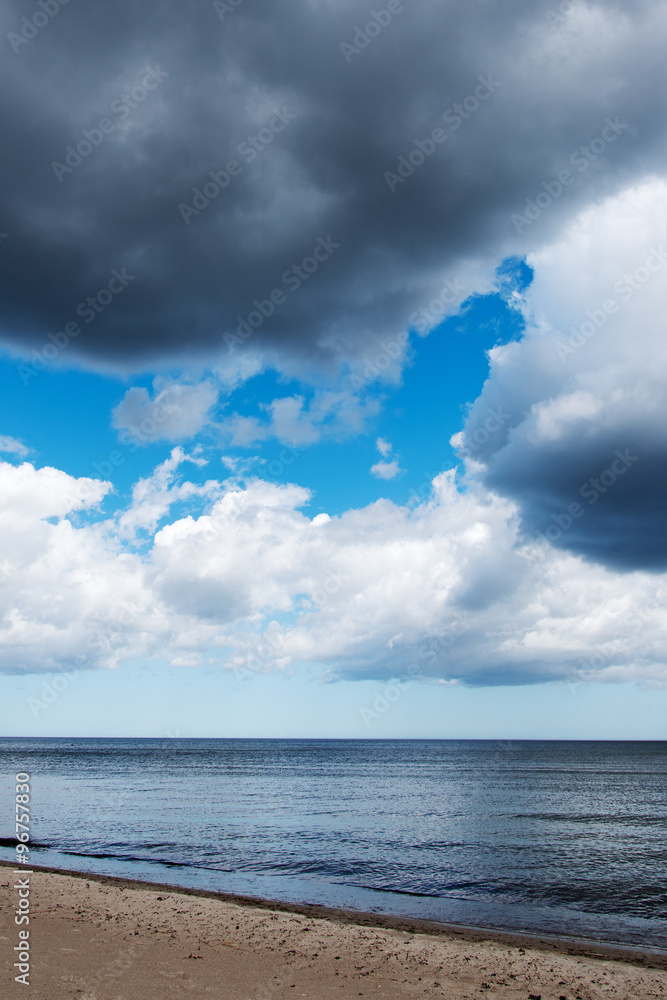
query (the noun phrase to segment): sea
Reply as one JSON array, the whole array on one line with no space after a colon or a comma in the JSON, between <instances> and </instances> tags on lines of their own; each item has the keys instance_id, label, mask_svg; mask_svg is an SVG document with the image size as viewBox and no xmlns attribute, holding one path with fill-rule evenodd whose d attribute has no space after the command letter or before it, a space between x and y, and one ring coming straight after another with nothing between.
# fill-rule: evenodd
<instances>
[{"instance_id":1,"label":"sea","mask_svg":"<svg viewBox=\"0 0 667 1000\"><path fill-rule=\"evenodd\" d=\"M0 744L0 859L15 860L14 785L18 771L31 774L31 864L208 890L511 931L589 939L646 948L667 949L667 742L438 740L186 739L1 739Z\"/></svg>"}]
</instances>

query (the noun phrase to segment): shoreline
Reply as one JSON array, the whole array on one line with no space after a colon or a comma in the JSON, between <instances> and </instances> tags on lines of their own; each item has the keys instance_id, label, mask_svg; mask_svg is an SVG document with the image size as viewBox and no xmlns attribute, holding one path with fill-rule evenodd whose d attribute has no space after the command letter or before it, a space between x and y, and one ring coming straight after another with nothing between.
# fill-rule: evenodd
<instances>
[{"instance_id":1,"label":"shoreline","mask_svg":"<svg viewBox=\"0 0 667 1000\"><path fill-rule=\"evenodd\" d=\"M114 877L35 866L19 871L9 861L0 865L0 951L7 966L7 998L24 996L27 984L33 1000L179 1000L194 995L206 1000L354 1000L373 996L393 1000L513 1000L664 1000L667 996L667 955L560 938L552 939L311 905L302 905ZM15 920L20 893L29 892L29 921L21 945ZM22 978L9 978L18 953ZM29 876L29 887L16 884L21 876Z\"/></svg>"},{"instance_id":2,"label":"shoreline","mask_svg":"<svg viewBox=\"0 0 667 1000\"><path fill-rule=\"evenodd\" d=\"M147 881L31 864L29 869L34 872L65 876L126 890L144 890L152 892L166 892L204 899L210 899L245 908L297 915L344 925L395 931L404 933L444 937L470 943L485 941L516 948L522 948L565 955L619 962L646 968L667 970L667 949L619 944L586 938L505 930L500 928L453 924L418 918L406 917L314 904L290 902L246 895L186 887L171 883ZM16 870L16 866L0 858L0 869Z\"/></svg>"}]
</instances>

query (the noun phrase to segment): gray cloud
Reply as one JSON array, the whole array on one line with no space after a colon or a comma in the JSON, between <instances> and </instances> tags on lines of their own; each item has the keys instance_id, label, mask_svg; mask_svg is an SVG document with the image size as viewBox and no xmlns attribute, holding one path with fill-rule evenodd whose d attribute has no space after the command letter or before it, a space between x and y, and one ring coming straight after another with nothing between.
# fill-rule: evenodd
<instances>
[{"instance_id":1,"label":"gray cloud","mask_svg":"<svg viewBox=\"0 0 667 1000\"><path fill-rule=\"evenodd\" d=\"M515 499L520 505L524 536L545 538L552 544L621 570L663 570L667 564L667 514L664 500L667 483L667 405L664 389L667 373L664 302L667 289L667 249L664 244L664 222L667 215L667 183L653 179L591 209L534 258L535 280L521 306L529 324L523 339L491 350L491 374L468 417L464 432L455 438L463 456L473 461L487 488Z\"/></svg>"},{"instance_id":2,"label":"gray cloud","mask_svg":"<svg viewBox=\"0 0 667 1000\"><path fill-rule=\"evenodd\" d=\"M118 0L112 5L65 5L25 43L5 38L1 72L5 154L0 172L1 228L7 232L3 342L28 357L69 322L81 325L58 360L123 371L163 370L175 365L223 365L231 355L224 338L278 289L285 297L255 329L251 343L269 365L333 372L332 362L355 362L386 336L406 328L408 316L469 265L487 273L505 252L524 252L554 233L583 203L665 164L664 2L577 4L562 24L549 23L550 0L410 3L360 51L343 53L371 14L354 3L245 1L220 18L212 3ZM573 171L573 183L519 233L511 219L568 165ZM599 135L608 116L629 126L586 170L571 166L571 155ZM124 268L137 278L87 323L78 306L107 286L113 269ZM392 192L385 178L439 127L447 134L439 144ZM293 288L282 277L329 237L341 246ZM3 33L25 32L26 5L10 0L3 15ZM225 171L235 161L220 192L204 205L211 172ZM500 84L474 108L480 76ZM178 208L199 205L197 216Z\"/></svg>"}]
</instances>

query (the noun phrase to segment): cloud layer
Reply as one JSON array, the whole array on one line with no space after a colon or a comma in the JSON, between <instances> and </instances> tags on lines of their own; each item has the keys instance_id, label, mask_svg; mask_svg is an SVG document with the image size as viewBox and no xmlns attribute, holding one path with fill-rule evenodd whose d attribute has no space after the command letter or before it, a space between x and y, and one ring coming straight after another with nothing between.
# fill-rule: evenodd
<instances>
[{"instance_id":1,"label":"cloud layer","mask_svg":"<svg viewBox=\"0 0 667 1000\"><path fill-rule=\"evenodd\" d=\"M576 2L554 19L552 1L421 0L367 26L357 4L299 0L287 5L255 0L230 6L156 0L61 8L30 23L19 0L9 0L1 13L6 49L0 72L5 151L0 170L5 305L0 336L28 386L44 367L74 365L125 374L150 371L153 388L130 387L111 418L119 433L143 444L194 437L204 426L221 444L252 445L274 438L297 448L361 433L379 410L373 382L397 383L410 355L409 328L424 336L468 297L491 289L494 269L508 255L526 256L535 276L527 292L504 289L527 326L524 335L489 352L490 375L456 439L466 472L439 475L429 499L411 508L384 501L334 517L308 515L309 492L300 485L253 480L189 482L186 470L210 460L202 445L181 451L135 484L130 503L111 518L102 507L112 485L29 464L0 463L0 668L15 672L110 666L137 656L260 670L315 664L349 677L421 676L477 684L581 678L664 681L667 447L665 306L667 186L664 180L667 3ZM227 411L218 396L270 367L303 380L298 393L264 402L259 417ZM403 471L382 437L372 475L387 480ZM19 461L32 455L24 443L2 436L0 450Z\"/></svg>"},{"instance_id":2,"label":"cloud layer","mask_svg":"<svg viewBox=\"0 0 667 1000\"><path fill-rule=\"evenodd\" d=\"M236 364L231 355L250 349L285 371L330 373L340 364L359 369L381 344L405 331L410 316L446 288L480 287L506 252L522 252L543 240L590 199L665 164L665 4L659 0L633 4L580 2L554 24L552 0L521 0L510 7L487 0L426 0L405 7L369 43L358 4L296 1L283 10L267 0L238 4L221 19L212 3L119 0L111 6L66 6L40 29L24 28L25 5L11 0L2 11L6 53L0 68L5 155L0 172L0 199L6 239L6 308L1 337L34 364L55 351L48 336L60 337L56 364L81 360L95 368L129 371ZM524 226L511 220L534 200L554 202ZM566 168L573 178L559 195L556 178ZM622 124L610 134L606 119Z\"/></svg>"},{"instance_id":3,"label":"cloud layer","mask_svg":"<svg viewBox=\"0 0 667 1000\"><path fill-rule=\"evenodd\" d=\"M667 249L665 242L667 183L654 178L586 210L557 239L529 257L535 277L524 298L515 300L528 322L523 338L490 351L490 376L469 415L464 432L454 439L488 488L518 501L526 535L544 534L553 544L621 569L663 569L667 564L667 395L667 349L665 309L667 298Z\"/></svg>"},{"instance_id":4,"label":"cloud layer","mask_svg":"<svg viewBox=\"0 0 667 1000\"><path fill-rule=\"evenodd\" d=\"M452 471L435 478L432 498L410 509L385 501L335 517L304 513L310 494L300 486L252 480L244 484L213 479L198 487L184 477L189 461L201 465L204 459L175 449L171 458L135 487L132 504L111 519L94 513L110 486L95 480L76 480L55 469L0 463L0 494L3 498L2 537L0 663L4 672L37 672L78 667L109 668L134 657L165 659L180 667L212 663L239 670L291 669L301 664L315 664L334 676L365 677L418 676L481 684L591 678L659 683L664 679L664 628L667 623L667 579L637 572L632 577L589 565L546 544L520 545L516 506L473 486L461 492Z\"/></svg>"}]
</instances>

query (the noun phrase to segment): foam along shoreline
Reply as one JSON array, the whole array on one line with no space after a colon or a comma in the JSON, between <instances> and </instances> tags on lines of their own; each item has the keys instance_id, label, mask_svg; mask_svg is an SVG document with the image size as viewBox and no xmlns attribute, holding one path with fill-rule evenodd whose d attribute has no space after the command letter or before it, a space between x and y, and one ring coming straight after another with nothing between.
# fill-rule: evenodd
<instances>
[{"instance_id":1,"label":"foam along shoreline","mask_svg":"<svg viewBox=\"0 0 667 1000\"><path fill-rule=\"evenodd\" d=\"M145 1000L170 1000L196 989L201 996L240 1000L280 1000L284 997L338 998L377 995L394 998L432 996L453 1000L485 996L491 1000L526 998L599 1000L619 997L664 998L667 993L667 953L618 947L579 940L541 938L305 905L295 905L142 882L31 866L31 994L34 1000L56 1000L84 995L104 1000L119 996L140 997ZM4 900L0 936L7 955L11 955L16 929L13 922L14 868L3 861L0 865L0 886ZM19 995L20 984L13 983L9 996Z\"/></svg>"}]
</instances>

